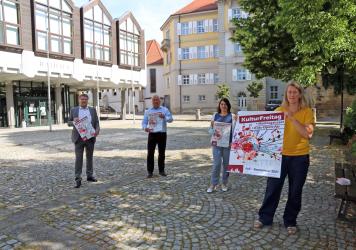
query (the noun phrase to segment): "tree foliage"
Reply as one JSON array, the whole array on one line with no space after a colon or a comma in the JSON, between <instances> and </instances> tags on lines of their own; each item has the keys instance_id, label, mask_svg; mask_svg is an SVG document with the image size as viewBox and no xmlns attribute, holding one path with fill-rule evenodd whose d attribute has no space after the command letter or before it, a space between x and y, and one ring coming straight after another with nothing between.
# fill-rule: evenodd
<instances>
[{"instance_id":1,"label":"tree foliage","mask_svg":"<svg viewBox=\"0 0 356 250\"><path fill-rule=\"evenodd\" d=\"M240 43L243 47L245 58L245 66L259 78L269 76L284 80L296 79L305 86L315 84L320 73L326 79L330 76L326 68L336 66L340 74L344 76L343 80L345 84L354 84L356 79L356 2L352 0L339 0L335 1L325 0L240 0L239 2L242 8L249 13L249 17L245 19L233 19L236 27L232 40ZM335 75L328 83L339 84ZM345 89L354 90L354 85Z\"/></svg>"},{"instance_id":2,"label":"tree foliage","mask_svg":"<svg viewBox=\"0 0 356 250\"><path fill-rule=\"evenodd\" d=\"M217 85L217 89L218 87L216 94L217 95L219 99L224 98L229 98L230 94L230 89L228 85L224 84L219 84L221 85Z\"/></svg>"},{"instance_id":3,"label":"tree foliage","mask_svg":"<svg viewBox=\"0 0 356 250\"><path fill-rule=\"evenodd\" d=\"M263 88L263 84L262 83L258 81L255 81L253 82L247 86L247 90L249 91L250 95L250 97L257 98L259 97L260 93L260 92Z\"/></svg>"}]
</instances>

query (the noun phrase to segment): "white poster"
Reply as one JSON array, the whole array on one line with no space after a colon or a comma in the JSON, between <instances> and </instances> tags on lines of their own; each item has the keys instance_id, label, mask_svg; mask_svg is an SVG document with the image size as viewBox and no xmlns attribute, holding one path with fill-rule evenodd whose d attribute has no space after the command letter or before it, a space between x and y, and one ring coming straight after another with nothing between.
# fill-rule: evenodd
<instances>
[{"instance_id":1,"label":"white poster","mask_svg":"<svg viewBox=\"0 0 356 250\"><path fill-rule=\"evenodd\" d=\"M214 125L214 133L211 138L211 143L213 146L224 147L229 147L230 141L231 127L231 123L217 122L215 120Z\"/></svg>"},{"instance_id":2,"label":"white poster","mask_svg":"<svg viewBox=\"0 0 356 250\"><path fill-rule=\"evenodd\" d=\"M74 125L81 137L83 141L89 140L91 138L95 136L95 130L89 120L87 116L86 116L81 119L77 118L74 122Z\"/></svg>"},{"instance_id":3,"label":"white poster","mask_svg":"<svg viewBox=\"0 0 356 250\"><path fill-rule=\"evenodd\" d=\"M157 113L149 113L148 116L148 123L147 128L151 129L150 130L150 132L161 132L163 129L163 119L158 116L162 113L158 112L155 112Z\"/></svg>"},{"instance_id":4,"label":"white poster","mask_svg":"<svg viewBox=\"0 0 356 250\"><path fill-rule=\"evenodd\" d=\"M280 176L282 156L282 151L284 132L284 112L264 111L243 111L238 113L238 121L236 124L233 134L230 155L228 171L233 172L246 174L279 178Z\"/></svg>"}]
</instances>

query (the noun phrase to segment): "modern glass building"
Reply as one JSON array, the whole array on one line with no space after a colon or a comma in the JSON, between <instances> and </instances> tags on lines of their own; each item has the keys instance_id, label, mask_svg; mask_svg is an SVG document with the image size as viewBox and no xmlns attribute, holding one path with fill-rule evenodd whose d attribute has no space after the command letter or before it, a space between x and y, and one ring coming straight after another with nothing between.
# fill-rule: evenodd
<instances>
[{"instance_id":1,"label":"modern glass building","mask_svg":"<svg viewBox=\"0 0 356 250\"><path fill-rule=\"evenodd\" d=\"M77 95L80 91L90 91L93 95L92 104L96 106L97 84L99 81L99 89L114 89L120 92L128 92L132 85L136 88L145 87L146 81L145 58L145 45L144 32L130 11L117 18L113 18L100 0L93 0L81 7L76 7L71 0L0 0L0 127L42 126L48 124L48 73L50 77L51 95L51 111L52 121L58 124L64 123L68 117L70 108L76 105ZM128 101L122 93L120 97L123 105Z\"/></svg>"}]
</instances>

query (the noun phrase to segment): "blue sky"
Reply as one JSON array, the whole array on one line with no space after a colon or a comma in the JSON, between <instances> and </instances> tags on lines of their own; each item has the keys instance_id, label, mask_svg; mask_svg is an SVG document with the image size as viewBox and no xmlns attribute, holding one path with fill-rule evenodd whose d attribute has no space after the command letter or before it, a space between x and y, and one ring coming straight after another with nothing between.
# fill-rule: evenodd
<instances>
[{"instance_id":1,"label":"blue sky","mask_svg":"<svg viewBox=\"0 0 356 250\"><path fill-rule=\"evenodd\" d=\"M115 18L120 17L123 13L127 11L131 11L142 27L145 31L146 40L155 39L160 43L162 39L162 34L160 30L160 27L169 16L171 14L193 1L191 0L133 0L129 1L125 0L101 0L111 14ZM74 0L75 5L79 7L88 2L88 0Z\"/></svg>"}]
</instances>

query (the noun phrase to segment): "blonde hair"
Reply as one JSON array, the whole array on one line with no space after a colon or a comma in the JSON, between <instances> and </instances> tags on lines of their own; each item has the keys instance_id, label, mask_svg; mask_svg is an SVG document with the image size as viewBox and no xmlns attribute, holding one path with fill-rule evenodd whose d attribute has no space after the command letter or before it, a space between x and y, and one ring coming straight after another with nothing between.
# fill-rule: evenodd
<instances>
[{"instance_id":1,"label":"blonde hair","mask_svg":"<svg viewBox=\"0 0 356 250\"><path fill-rule=\"evenodd\" d=\"M297 89L300 95L299 102L299 109L304 109L302 108L308 107L307 102L305 96L303 87L296 81L294 80L290 80L292 81L289 81L285 89L284 96L283 100L282 105L284 108L288 108L289 106L289 102L287 96L288 88L291 86Z\"/></svg>"}]
</instances>

